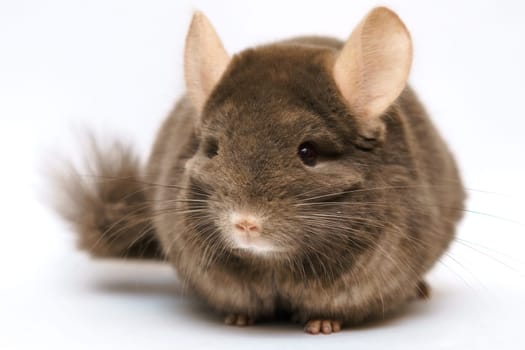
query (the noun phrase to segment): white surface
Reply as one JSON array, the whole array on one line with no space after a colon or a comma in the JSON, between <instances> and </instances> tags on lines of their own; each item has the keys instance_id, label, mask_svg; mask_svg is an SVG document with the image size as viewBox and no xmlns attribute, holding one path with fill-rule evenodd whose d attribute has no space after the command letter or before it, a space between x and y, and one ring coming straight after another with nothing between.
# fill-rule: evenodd
<instances>
[{"instance_id":1,"label":"white surface","mask_svg":"<svg viewBox=\"0 0 525 350\"><path fill-rule=\"evenodd\" d=\"M525 89L524 6L520 2L442 1L438 2L384 1L399 13L412 32L416 52L411 81L458 156L468 187L490 193L470 191L469 211L460 229L460 238L469 242L458 243L428 277L435 291L431 301L413 303L403 315L388 321L327 336L305 336L297 326L285 324L260 325L243 329L229 328L197 301L181 295L173 272L168 266L91 260L73 249L72 235L49 211L36 195L46 189L40 170L55 161L56 153L78 156L77 132L87 125L103 136L117 135L134 141L142 154L146 154L157 126L182 90L181 70L183 41L192 9L202 9L210 17L231 53L247 46L293 35L313 33L346 37L360 18L376 3L332 1L302 2L266 1L260 3L225 1L33 1L0 1L0 126L1 194L0 209L2 224L0 247L0 349L113 349L266 348L439 349L524 349L525 294L524 225L506 220L523 221L525 127L523 103Z\"/></svg>"}]
</instances>

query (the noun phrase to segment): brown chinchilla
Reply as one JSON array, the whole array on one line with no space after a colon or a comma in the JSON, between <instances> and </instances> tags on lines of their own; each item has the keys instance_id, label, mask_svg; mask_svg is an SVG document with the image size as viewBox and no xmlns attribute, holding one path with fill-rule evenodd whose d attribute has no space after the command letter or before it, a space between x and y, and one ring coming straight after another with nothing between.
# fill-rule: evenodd
<instances>
[{"instance_id":1,"label":"brown chinchilla","mask_svg":"<svg viewBox=\"0 0 525 350\"><path fill-rule=\"evenodd\" d=\"M166 259L174 266L183 285L225 315L225 323L241 326L284 313L303 323L308 333L331 333L394 311L411 299L429 295L424 275L448 248L462 213L465 194L454 159L407 83L412 57L411 37L399 17L388 8L375 8L361 21L346 42L324 37L300 37L250 49L230 57L207 18L201 13L195 13L186 39L184 71L187 90L161 128L146 168L142 170L136 157L125 146L117 145L106 152L95 146L95 173L103 179L95 184L71 175L61 184L68 199L61 212L78 230L80 246L96 256Z\"/></svg>"}]
</instances>

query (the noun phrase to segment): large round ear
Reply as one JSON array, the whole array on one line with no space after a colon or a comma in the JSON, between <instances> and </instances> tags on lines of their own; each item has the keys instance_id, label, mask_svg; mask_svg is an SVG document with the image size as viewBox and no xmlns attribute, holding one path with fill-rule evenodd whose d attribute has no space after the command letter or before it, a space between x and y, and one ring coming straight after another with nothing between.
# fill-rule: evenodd
<instances>
[{"instance_id":1,"label":"large round ear","mask_svg":"<svg viewBox=\"0 0 525 350\"><path fill-rule=\"evenodd\" d=\"M194 13L186 39L184 58L184 68L186 88L190 98L197 111L201 111L207 99L224 72L230 60L229 56L224 48L222 43L211 23L203 13L199 12Z\"/></svg>"},{"instance_id":2,"label":"large round ear","mask_svg":"<svg viewBox=\"0 0 525 350\"><path fill-rule=\"evenodd\" d=\"M398 97L406 85L412 61L412 44L409 32L398 16L388 8L379 7L372 10L360 23L355 29L337 57L333 69L333 77L336 84L351 110L358 119L361 134L366 138L376 139L382 135L384 127L380 117L386 110Z\"/></svg>"}]
</instances>

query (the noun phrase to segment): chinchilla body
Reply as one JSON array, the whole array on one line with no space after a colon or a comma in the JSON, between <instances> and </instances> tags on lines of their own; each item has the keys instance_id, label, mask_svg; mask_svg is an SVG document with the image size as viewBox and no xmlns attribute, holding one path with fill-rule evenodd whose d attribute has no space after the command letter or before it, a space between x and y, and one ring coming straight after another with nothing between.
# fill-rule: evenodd
<instances>
[{"instance_id":1,"label":"chinchilla body","mask_svg":"<svg viewBox=\"0 0 525 350\"><path fill-rule=\"evenodd\" d=\"M410 35L397 16L383 7L372 11L357 27L346 42L320 37L297 38L249 49L231 57L225 51L213 28L202 14L195 14L186 43L185 60L186 92L161 127L146 168L141 170L135 162L127 161L122 168L98 167L122 186L110 196L102 196L112 191L87 192L79 210L103 213L106 207L117 212L96 222L68 217L75 224L86 249L97 236L105 255L127 255L126 247L144 248L145 257L160 257L172 263L186 289L201 296L214 308L228 315L227 322L242 325L284 311L305 323L310 333L336 331L343 324L356 324L385 314L428 291L423 277L449 247L462 212L465 194L453 157L407 82L412 54ZM105 239L119 218L126 217L124 229ZM322 320L338 321L327 331ZM121 175L134 168L127 180ZM132 190L136 197L125 197Z\"/></svg>"}]
</instances>

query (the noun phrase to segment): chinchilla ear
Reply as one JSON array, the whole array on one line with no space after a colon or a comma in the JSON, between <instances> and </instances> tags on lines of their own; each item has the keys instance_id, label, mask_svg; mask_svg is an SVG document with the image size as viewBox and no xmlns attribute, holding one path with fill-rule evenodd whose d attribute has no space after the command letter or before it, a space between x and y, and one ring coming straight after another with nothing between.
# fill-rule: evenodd
<instances>
[{"instance_id":1,"label":"chinchilla ear","mask_svg":"<svg viewBox=\"0 0 525 350\"><path fill-rule=\"evenodd\" d=\"M190 98L195 108L200 112L213 89L218 82L228 65L230 58L212 25L205 15L200 12L195 12L192 19L186 39L184 57L184 68L186 88Z\"/></svg>"},{"instance_id":2,"label":"chinchilla ear","mask_svg":"<svg viewBox=\"0 0 525 350\"><path fill-rule=\"evenodd\" d=\"M384 132L384 125L380 117L397 98L405 87L407 82L412 60L412 43L410 35L404 24L395 13L385 7L379 7L372 10L360 23L351 34L335 61L333 68L333 77L336 84L350 109L358 119L361 135L368 139L380 139Z\"/></svg>"}]
</instances>

